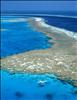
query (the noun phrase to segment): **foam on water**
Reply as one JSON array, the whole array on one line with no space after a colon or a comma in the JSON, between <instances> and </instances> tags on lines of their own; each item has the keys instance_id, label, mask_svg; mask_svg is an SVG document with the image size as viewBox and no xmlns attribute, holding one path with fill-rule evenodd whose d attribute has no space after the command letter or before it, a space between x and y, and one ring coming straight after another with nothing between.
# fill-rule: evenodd
<instances>
[{"instance_id":1,"label":"foam on water","mask_svg":"<svg viewBox=\"0 0 77 100\"><path fill-rule=\"evenodd\" d=\"M68 31L68 30L62 28L55 27L53 25L49 25L46 23L45 19L41 18L41 17L34 17L35 20L39 22L39 21L42 22L41 24L43 25L46 25L48 27L52 26L54 31L55 31L56 29L59 29L56 31L63 32L69 36L70 36L74 38L77 40L77 33L76 32ZM9 22L9 23L14 23L14 22L26 22L28 20L28 18L24 18L21 15L20 18L14 18L15 16L11 16L11 18L9 18L10 16L9 17L5 17L1 19L1 21L2 23L8 23ZM72 16L63 16L63 15L47 15L47 16L56 16L56 17L67 17L67 18L76 18L76 17L72 17ZM42 16L46 16L45 14L43 15ZM31 14L28 14L30 16ZM39 14L38 15L39 15ZM40 15L41 16L41 15ZM16 17L17 17L17 16ZM12 19L11 19L12 18Z\"/></svg>"},{"instance_id":2,"label":"foam on water","mask_svg":"<svg viewBox=\"0 0 77 100\"><path fill-rule=\"evenodd\" d=\"M34 17L34 19L38 24L40 21L41 25L42 26L47 27L52 29L50 30L56 33L62 33L66 34L66 35L71 37L77 40L77 33L75 32L70 31L62 28L55 27L51 25L48 25L43 18L39 17L41 18L37 17Z\"/></svg>"}]
</instances>

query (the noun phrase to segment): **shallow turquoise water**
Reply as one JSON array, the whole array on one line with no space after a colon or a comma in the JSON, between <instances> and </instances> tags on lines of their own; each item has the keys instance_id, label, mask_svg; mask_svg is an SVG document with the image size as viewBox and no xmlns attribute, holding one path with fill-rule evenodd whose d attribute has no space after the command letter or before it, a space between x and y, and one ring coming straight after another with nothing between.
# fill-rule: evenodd
<instances>
[{"instance_id":1,"label":"shallow turquoise water","mask_svg":"<svg viewBox=\"0 0 77 100\"><path fill-rule=\"evenodd\" d=\"M47 74L38 75L36 74L32 75L34 74L25 73L27 74L18 73L14 74L1 70L1 100L77 100L77 94L74 93L74 92L77 88L74 87L70 85L63 81L58 80L55 76ZM42 85L38 82L42 81L46 82Z\"/></svg>"},{"instance_id":2,"label":"shallow turquoise water","mask_svg":"<svg viewBox=\"0 0 77 100\"><path fill-rule=\"evenodd\" d=\"M51 38L49 38L44 34L40 32L38 32L30 27L28 23L25 21L26 19L26 17L24 18L25 20L24 21L20 21L19 16L18 18L16 17L13 18L13 16L11 17L2 17L1 28L5 30L1 31L1 56L2 58L8 56L20 53L30 51L30 50L45 49L51 47L51 46L53 43L52 44L47 41Z\"/></svg>"}]
</instances>

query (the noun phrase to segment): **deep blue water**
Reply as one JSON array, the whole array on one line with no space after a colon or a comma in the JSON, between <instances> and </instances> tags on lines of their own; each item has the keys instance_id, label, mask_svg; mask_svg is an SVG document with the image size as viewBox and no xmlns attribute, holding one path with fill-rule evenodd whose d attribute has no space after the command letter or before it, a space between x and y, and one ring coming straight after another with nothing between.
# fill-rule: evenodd
<instances>
[{"instance_id":1,"label":"deep blue water","mask_svg":"<svg viewBox=\"0 0 77 100\"><path fill-rule=\"evenodd\" d=\"M51 16L53 17L49 16L45 16L42 18L45 18L46 22L47 23L53 26L55 26L69 30L75 32L77 32L77 18L67 17L63 17Z\"/></svg>"},{"instance_id":2,"label":"deep blue water","mask_svg":"<svg viewBox=\"0 0 77 100\"><path fill-rule=\"evenodd\" d=\"M54 26L65 29L70 31L77 32L77 20L76 16L69 16L57 15L59 16L55 15L48 16L44 15L39 15L37 16L36 14L36 17L40 17L44 18L46 23L50 25Z\"/></svg>"},{"instance_id":3,"label":"deep blue water","mask_svg":"<svg viewBox=\"0 0 77 100\"><path fill-rule=\"evenodd\" d=\"M56 76L45 74L39 74L41 75L26 73L25 74L19 73L10 73L6 71L2 70L1 71L1 100L77 100L77 87L75 87L69 84L64 81L58 80ZM26 52L31 50L40 49L45 49L51 47L53 43L52 44L48 43L49 38L42 33L35 31L37 30L32 30L28 24L29 23L23 22L3 22L5 23L1 23L1 28L7 30L2 31L1 34L1 56L2 58L11 55L23 52ZM69 30L76 31L77 33L76 23L77 19L62 18L52 17L43 16L43 18L45 18L47 23L53 25L60 27L62 27ZM11 19L11 21L14 17L13 16L12 17L8 17L2 18L5 19ZM43 85L39 84L39 81L45 81L45 83ZM16 16L15 18L17 18L20 16Z\"/></svg>"}]
</instances>

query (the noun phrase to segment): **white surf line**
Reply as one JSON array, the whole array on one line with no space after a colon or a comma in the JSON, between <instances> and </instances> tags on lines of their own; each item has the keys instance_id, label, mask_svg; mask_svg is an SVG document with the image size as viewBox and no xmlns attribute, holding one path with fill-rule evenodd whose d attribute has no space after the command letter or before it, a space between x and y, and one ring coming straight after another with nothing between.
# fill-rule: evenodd
<instances>
[{"instance_id":1,"label":"white surf line","mask_svg":"<svg viewBox=\"0 0 77 100\"><path fill-rule=\"evenodd\" d=\"M56 27L54 26L48 25L45 21L45 20L39 17L31 17L33 18L29 18L28 20L32 26L35 26L33 27L39 30L37 31L41 30L39 31L45 31L45 32L50 34L51 31L54 36L59 35L63 37L65 37L66 34L67 36L75 39L76 41L77 39L76 35L77 33L75 32L69 31L65 29Z\"/></svg>"}]
</instances>

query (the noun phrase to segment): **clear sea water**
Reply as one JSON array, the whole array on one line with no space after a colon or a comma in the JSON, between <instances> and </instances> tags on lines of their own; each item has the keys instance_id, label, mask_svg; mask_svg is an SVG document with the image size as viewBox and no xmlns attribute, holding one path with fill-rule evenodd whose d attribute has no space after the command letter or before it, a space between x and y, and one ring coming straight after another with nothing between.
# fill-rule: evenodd
<instances>
[{"instance_id":1,"label":"clear sea water","mask_svg":"<svg viewBox=\"0 0 77 100\"><path fill-rule=\"evenodd\" d=\"M54 16L51 17L51 16L46 17L48 16L44 16L44 17L46 21L46 23L50 24L50 25L59 27L65 29L75 32L77 32L77 18L71 17L67 16L69 17L62 17L58 16L60 17Z\"/></svg>"},{"instance_id":2,"label":"clear sea water","mask_svg":"<svg viewBox=\"0 0 77 100\"><path fill-rule=\"evenodd\" d=\"M70 85L63 81L59 80L55 77L52 75L44 74L40 75L39 73L39 75L35 74L35 75L27 73L24 74L20 73L20 74L18 73L14 74L13 72L13 74L2 70L1 73L1 100L77 100L77 94L75 92L77 88ZM38 83L41 81L45 81L46 82L42 85Z\"/></svg>"},{"instance_id":3,"label":"clear sea water","mask_svg":"<svg viewBox=\"0 0 77 100\"><path fill-rule=\"evenodd\" d=\"M43 49L49 48L51 45L52 44L48 43L48 40L51 38L49 38L42 33L40 32L35 31L37 30L32 30L28 23L25 21L20 21L17 19L21 17L14 17L12 16L11 18L7 17L2 17L2 21L3 21L1 24L1 28L6 30L2 31L1 32L1 56L2 58L8 56L24 52L32 50ZM10 20L13 21L15 22L9 22ZM18 20L17 22L14 20Z\"/></svg>"},{"instance_id":4,"label":"clear sea water","mask_svg":"<svg viewBox=\"0 0 77 100\"><path fill-rule=\"evenodd\" d=\"M77 100L77 87L75 87L62 80L57 79L57 77L53 75L45 74L36 74L24 73L26 74L20 73L9 73L9 72L5 70L1 70L1 100ZM17 21L13 22L9 22L8 20L14 21L14 18L20 18L20 16L12 16L7 17L2 16L2 19L5 20L6 20L6 22L2 22L1 24L1 28L5 30L2 30L1 33L1 58L5 58L5 57L9 56L23 52L26 52L32 50L42 49L46 49L54 45L52 42L51 44L47 41L51 38L48 38L45 34L38 32L37 31L30 28L29 24L23 21L24 22ZM77 20L76 18L58 17L55 17L41 16L42 17L46 20L47 23L62 28L77 32L77 28L76 24ZM44 81L45 83L41 85L39 82L41 81ZM25 16L22 17L25 18Z\"/></svg>"}]
</instances>

